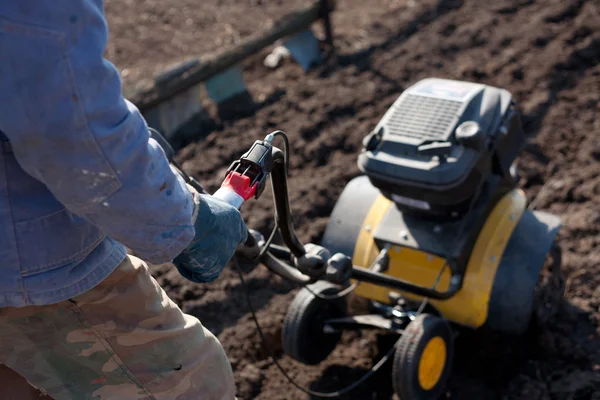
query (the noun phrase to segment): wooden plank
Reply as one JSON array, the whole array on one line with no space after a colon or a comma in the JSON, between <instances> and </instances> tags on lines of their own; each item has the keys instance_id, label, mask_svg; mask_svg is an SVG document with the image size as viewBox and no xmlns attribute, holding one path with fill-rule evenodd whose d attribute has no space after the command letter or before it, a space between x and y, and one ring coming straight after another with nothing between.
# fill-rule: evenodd
<instances>
[{"instance_id":1,"label":"wooden plank","mask_svg":"<svg viewBox=\"0 0 600 400\"><path fill-rule=\"evenodd\" d=\"M233 48L226 50L214 57L191 67L180 75L147 90L132 95L130 99L142 112L174 97L193 86L200 84L214 75L227 69L237 64L246 58L260 51L283 37L293 34L308 28L316 21L322 18L324 10L333 10L333 0L319 0L314 2L307 8L290 14L270 29L250 36Z\"/></svg>"},{"instance_id":2,"label":"wooden plank","mask_svg":"<svg viewBox=\"0 0 600 400\"><path fill-rule=\"evenodd\" d=\"M202 109L200 94L201 86L195 85L167 101L162 102L154 107L144 111L144 116L149 126L159 130L167 139L171 139L175 133L180 127L193 118L206 112Z\"/></svg>"},{"instance_id":3,"label":"wooden plank","mask_svg":"<svg viewBox=\"0 0 600 400\"><path fill-rule=\"evenodd\" d=\"M321 52L318 40L310 29L306 29L286 40L283 44L289 51L292 58L307 72L313 65L320 63L321 59Z\"/></svg>"},{"instance_id":4,"label":"wooden plank","mask_svg":"<svg viewBox=\"0 0 600 400\"><path fill-rule=\"evenodd\" d=\"M240 68L236 66L220 72L211 77L210 79L206 80L205 85L208 95L217 105L231 98L248 90L244 81L243 74Z\"/></svg>"}]
</instances>

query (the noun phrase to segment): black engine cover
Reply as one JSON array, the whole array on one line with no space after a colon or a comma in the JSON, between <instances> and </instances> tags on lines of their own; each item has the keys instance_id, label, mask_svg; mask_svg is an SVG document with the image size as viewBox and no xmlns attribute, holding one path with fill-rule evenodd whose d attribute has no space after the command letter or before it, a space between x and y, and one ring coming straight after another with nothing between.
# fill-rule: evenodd
<instances>
[{"instance_id":1,"label":"black engine cover","mask_svg":"<svg viewBox=\"0 0 600 400\"><path fill-rule=\"evenodd\" d=\"M511 94L506 90L480 84L433 78L420 81L402 93L375 128L364 140L364 148L358 159L358 166L378 189L404 211L439 217L458 218L466 211L478 189L492 173L505 174L519 152L525 140Z\"/></svg>"}]
</instances>

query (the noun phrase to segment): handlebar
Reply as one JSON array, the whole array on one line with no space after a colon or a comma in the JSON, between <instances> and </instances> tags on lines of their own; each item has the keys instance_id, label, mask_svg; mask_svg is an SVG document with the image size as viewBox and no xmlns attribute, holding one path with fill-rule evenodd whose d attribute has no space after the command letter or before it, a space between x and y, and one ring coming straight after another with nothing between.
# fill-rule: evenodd
<instances>
[{"instance_id":1,"label":"handlebar","mask_svg":"<svg viewBox=\"0 0 600 400\"><path fill-rule=\"evenodd\" d=\"M463 280L460 274L452 272L448 289L442 292L429 288L416 285L382 273L386 269L382 266L388 262L387 249L378 256L371 268L354 266L348 256L341 254L330 255L327 249L312 245L314 251L309 254L294 230L289 203L287 179L287 160L282 151L272 145L274 134L270 134L263 140L257 140L248 152L231 164L222 185L213 195L240 209L246 201L253 197L258 198L263 192L267 177L271 178L273 196L276 212L276 223L285 246L267 244L261 234L249 229L246 241L239 246L236 254L248 260L258 260L270 270L286 279L303 285L324 279L337 283L346 283L352 278L398 290L403 290L434 299L449 299L462 287ZM198 181L186 174L173 158L175 153L167 141L156 131L151 129L151 135L163 148L168 159L174 165L185 181L201 193L208 194ZM321 252L328 255L323 259Z\"/></svg>"},{"instance_id":2,"label":"handlebar","mask_svg":"<svg viewBox=\"0 0 600 400\"><path fill-rule=\"evenodd\" d=\"M244 203L253 197L258 198L263 192L267 177L271 177L277 222L279 229L284 241L294 256L299 258L305 255L306 251L297 236L292 225L288 194L287 179L287 163L283 152L272 144L273 136L269 136L263 140L257 140L252 146L240 159L233 162L227 171L225 179L221 187L212 195L240 209ZM250 247L252 239L249 234L249 241L244 244Z\"/></svg>"}]
</instances>

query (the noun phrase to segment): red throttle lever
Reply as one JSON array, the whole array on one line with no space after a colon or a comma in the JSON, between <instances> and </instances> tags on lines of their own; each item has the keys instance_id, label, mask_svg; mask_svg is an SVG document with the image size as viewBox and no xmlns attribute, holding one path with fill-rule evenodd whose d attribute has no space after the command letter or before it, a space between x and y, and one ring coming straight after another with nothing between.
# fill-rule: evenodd
<instances>
[{"instance_id":1,"label":"red throttle lever","mask_svg":"<svg viewBox=\"0 0 600 400\"><path fill-rule=\"evenodd\" d=\"M238 209L240 209L244 202L248 200L255 195L258 183L253 184L252 186L250 177L243 175L240 172L230 171L221 186L221 187L212 195L232 205Z\"/></svg>"},{"instance_id":2,"label":"red throttle lever","mask_svg":"<svg viewBox=\"0 0 600 400\"><path fill-rule=\"evenodd\" d=\"M247 152L243 154L240 159L233 162L227 171L225 179L221 187L212 195L240 209L244 202L253 197L258 199L264 190L266 181L273 168L273 163L272 146L268 141L257 140Z\"/></svg>"}]
</instances>

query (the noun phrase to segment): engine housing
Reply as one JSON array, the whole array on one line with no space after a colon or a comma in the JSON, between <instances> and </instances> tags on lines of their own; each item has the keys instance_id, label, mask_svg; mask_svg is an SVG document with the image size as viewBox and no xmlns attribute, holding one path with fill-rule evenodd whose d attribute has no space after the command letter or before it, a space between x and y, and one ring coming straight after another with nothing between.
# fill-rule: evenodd
<instances>
[{"instance_id":1,"label":"engine housing","mask_svg":"<svg viewBox=\"0 0 600 400\"><path fill-rule=\"evenodd\" d=\"M418 82L403 92L386 113L371 133L364 138L362 151L358 158L358 167L382 193L404 211L444 218L460 218L466 211L480 188L492 174L510 177L510 168L524 144L524 136L518 112L511 94L506 90L481 84L443 79L429 78Z\"/></svg>"}]
</instances>

